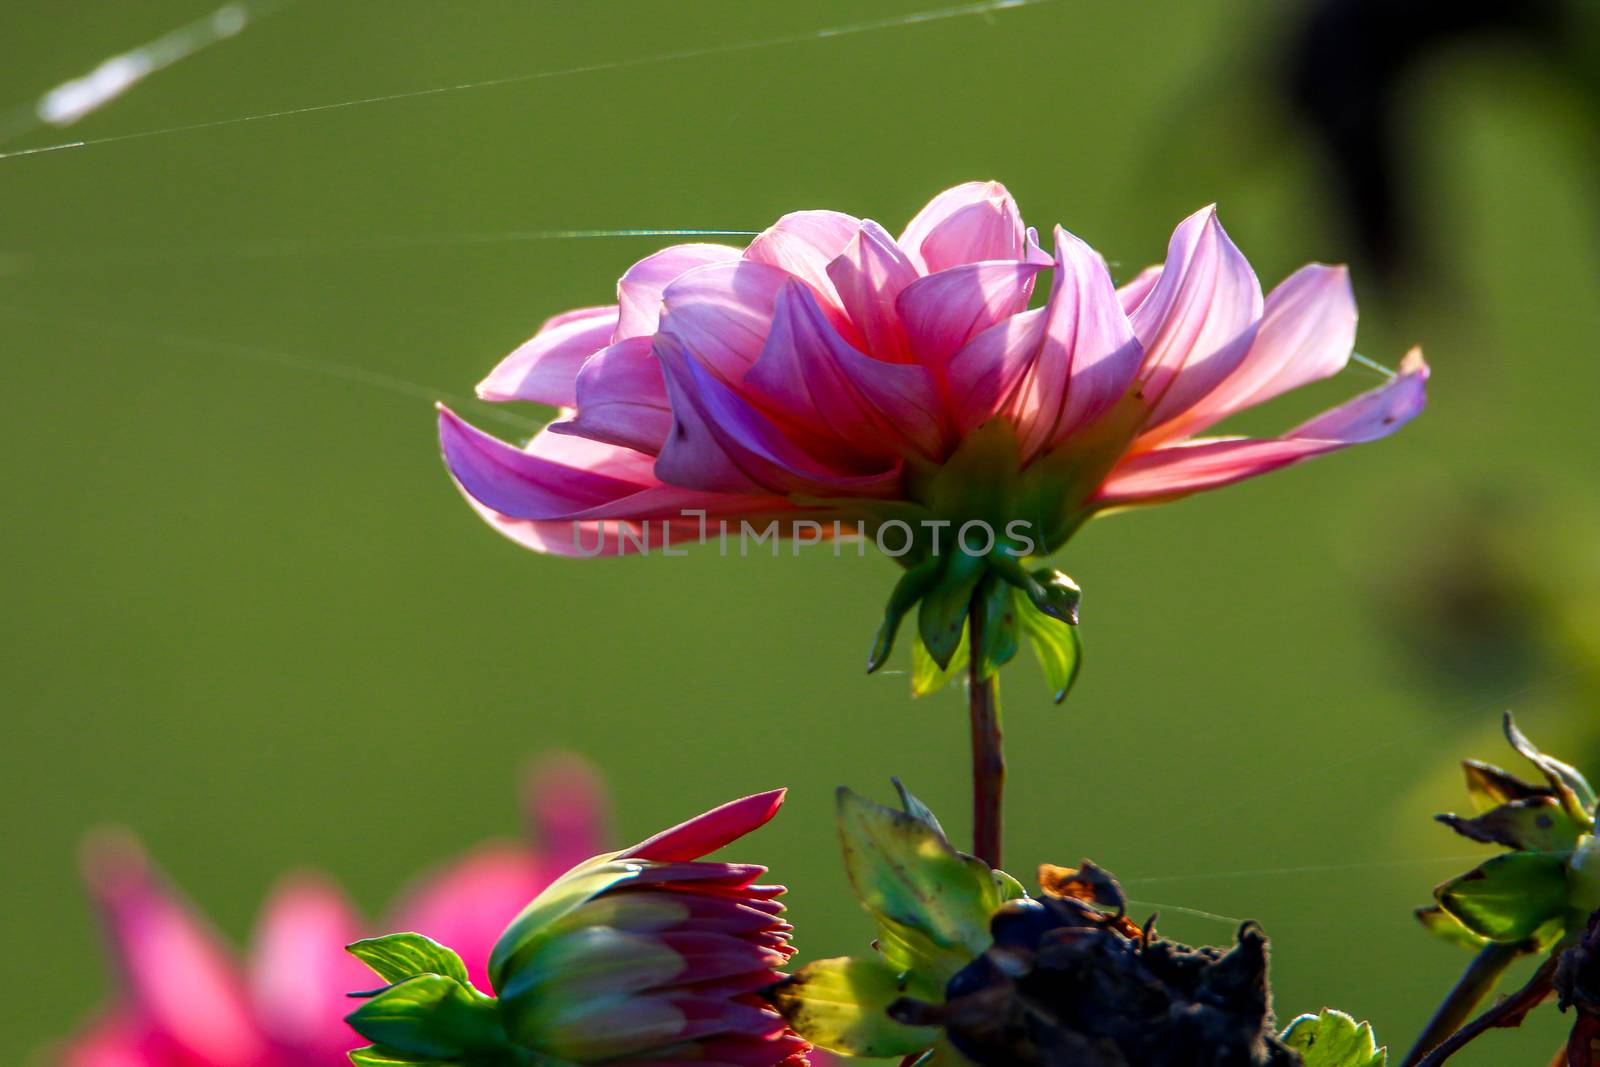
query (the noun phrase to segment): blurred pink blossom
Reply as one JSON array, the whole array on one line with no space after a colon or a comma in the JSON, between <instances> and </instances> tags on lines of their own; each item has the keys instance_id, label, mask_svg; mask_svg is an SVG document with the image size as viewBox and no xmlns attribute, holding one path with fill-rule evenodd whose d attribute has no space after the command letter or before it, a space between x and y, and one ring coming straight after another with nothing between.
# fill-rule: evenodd
<instances>
[{"instance_id":1,"label":"blurred pink blossom","mask_svg":"<svg viewBox=\"0 0 1600 1067\"><path fill-rule=\"evenodd\" d=\"M416 881L381 924L363 921L337 886L324 876L308 872L288 877L271 894L258 921L250 952L242 961L201 916L159 876L134 839L117 833L97 837L86 850L86 878L109 935L120 987L111 1006L57 1057L63 1067L342 1067L360 1038L342 1021L353 1005L345 994L372 986L372 975L343 946L382 929L422 929L447 939L463 958L474 981L486 983L490 949L508 922L558 875L604 847L607 804L602 785L586 764L565 756L546 762L530 779L527 809L535 844L484 844L453 863Z\"/></svg>"}]
</instances>

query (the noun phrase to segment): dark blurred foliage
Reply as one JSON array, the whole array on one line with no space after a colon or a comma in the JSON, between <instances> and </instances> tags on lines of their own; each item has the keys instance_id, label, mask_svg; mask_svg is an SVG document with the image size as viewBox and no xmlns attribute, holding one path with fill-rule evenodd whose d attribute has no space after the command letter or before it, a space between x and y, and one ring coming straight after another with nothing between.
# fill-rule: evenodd
<instances>
[{"instance_id":1,"label":"dark blurred foliage","mask_svg":"<svg viewBox=\"0 0 1600 1067\"><path fill-rule=\"evenodd\" d=\"M1417 138L1406 103L1426 67L1449 50L1470 43L1490 50L1504 64L1528 55L1581 100L1590 129L1600 126L1600 96L1596 82L1591 0L1314 0L1289 31L1280 86L1299 118L1311 128L1325 158L1351 234L1364 258L1392 281L1410 272L1426 254L1416 233L1417 202L1425 184L1418 180Z\"/></svg>"}]
</instances>

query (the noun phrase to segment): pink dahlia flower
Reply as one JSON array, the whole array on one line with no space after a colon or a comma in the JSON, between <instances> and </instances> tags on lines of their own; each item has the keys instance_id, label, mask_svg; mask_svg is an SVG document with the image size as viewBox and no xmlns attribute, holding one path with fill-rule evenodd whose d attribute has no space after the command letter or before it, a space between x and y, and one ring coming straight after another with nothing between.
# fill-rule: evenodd
<instances>
[{"instance_id":1,"label":"pink dahlia flower","mask_svg":"<svg viewBox=\"0 0 1600 1067\"><path fill-rule=\"evenodd\" d=\"M1303 266L1264 297L1253 270L1208 207L1185 219L1172 234L1166 260L1117 289L1101 255L1059 227L1047 256L1001 184L962 184L935 197L896 238L877 223L828 210L787 214L743 249L717 244L679 244L643 258L621 275L616 302L557 314L479 384L483 400L536 402L562 409L562 417L520 448L486 435L444 409L439 426L447 467L478 511L500 532L534 549L564 554L613 554L687 538L722 519L842 520L871 529L900 518L921 536L912 559L926 551L922 520L1023 522L1020 555L1046 555L1096 513L1213 489L1392 432L1422 410L1427 369L1418 352L1407 355L1394 379L1274 438L1215 436L1208 431L1235 413L1341 369L1350 358L1357 313L1344 267ZM1042 306L1029 308L1037 286L1048 290Z\"/></svg>"},{"instance_id":2,"label":"pink dahlia flower","mask_svg":"<svg viewBox=\"0 0 1600 1067\"><path fill-rule=\"evenodd\" d=\"M343 947L371 930L332 883L309 873L284 880L266 904L248 960L240 961L203 918L166 885L131 839L107 836L92 843L86 858L88 884L108 930L122 986L112 1007L63 1049L57 1060L65 1067L341 1067L357 1037L341 1019L350 1008L346 993L371 977ZM604 840L604 803L601 785L584 765L566 759L548 765L530 781L529 815L540 845L487 845L415 883L384 922L383 926L437 930L461 950L468 973L485 982L490 951L501 930L527 901Z\"/></svg>"},{"instance_id":3,"label":"pink dahlia flower","mask_svg":"<svg viewBox=\"0 0 1600 1067\"><path fill-rule=\"evenodd\" d=\"M784 888L756 884L766 867L700 859L768 822L783 802L781 790L735 800L622 851L603 854L576 865L528 903L501 935L489 958L489 977L495 997L479 992L444 945L416 934L398 934L350 946L390 984L372 994L348 1020L372 1045L351 1054L356 1064L467 1060L486 1063L617 1064L693 1063L726 1067L805 1067L807 1047L761 994L785 977L779 970L793 954L778 898Z\"/></svg>"}]
</instances>

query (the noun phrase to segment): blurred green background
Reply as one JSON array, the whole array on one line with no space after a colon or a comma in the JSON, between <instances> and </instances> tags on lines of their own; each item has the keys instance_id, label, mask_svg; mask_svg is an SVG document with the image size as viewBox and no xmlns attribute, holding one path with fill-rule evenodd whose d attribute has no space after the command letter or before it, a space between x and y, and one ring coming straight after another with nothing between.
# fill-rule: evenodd
<instances>
[{"instance_id":1,"label":"blurred green background","mask_svg":"<svg viewBox=\"0 0 1600 1067\"><path fill-rule=\"evenodd\" d=\"M3 148L93 138L565 68L586 72L0 160L0 329L4 354L0 799L6 853L0 940L26 976L0 1009L12 1054L68 1032L109 990L97 933L77 887L76 844L95 825L127 824L226 933L242 942L265 889L286 867L325 867L372 913L417 868L519 823L514 790L526 759L552 747L587 753L613 784L620 842L741 793L785 783L794 791L782 818L740 850L788 884L804 957L859 950L870 929L849 898L831 828L831 789L841 782L885 796L896 772L966 838L965 716L959 693L912 702L905 676L865 676L860 669L895 567L879 557L572 560L535 557L494 536L463 504L440 468L427 394L460 396L549 313L606 300L619 271L661 239L515 240L517 231L631 227L761 228L788 209L831 206L900 226L931 194L962 179L1001 178L1041 230L1058 220L1103 250L1122 278L1161 256L1172 225L1209 200L1268 285L1304 261L1352 256L1322 162L1273 98L1266 71L1290 5L1061 2L820 39L814 29L927 10L918 4L388 2L300 3L164 73L69 131L40 132ZM1419 341L1436 369L1429 413L1394 439L1200 499L1093 523L1059 560L1084 586L1088 668L1067 708L1053 708L1031 662L1007 673L1005 707L1011 761L1009 868L1090 857L1113 870L1174 937L1221 942L1238 916L1260 919L1271 936L1280 1016L1330 1003L1372 1020L1402 1050L1466 959L1416 928L1409 911L1474 851L1428 818L1463 802L1454 759L1502 756L1497 714L1514 706L1535 739L1592 767L1595 672L1581 583L1594 580L1597 539L1576 517L1594 502L1600 381L1595 192L1583 107L1535 65L1470 48L1428 66L1405 100L1434 274L1391 293L1357 268L1362 353L1389 364ZM151 0L0 9L0 100L21 102L212 5ZM1548 1009L1522 1033L1489 1038L1464 1063L1545 1062L1563 1027ZM1518 613L1456 611L1438 584L1466 586L1502 566ZM1253 423L1271 429L1377 380L1355 368ZM1488 568L1463 542L1508 529ZM713 53L603 70L607 64L704 49ZM411 396L352 370L419 384Z\"/></svg>"}]
</instances>

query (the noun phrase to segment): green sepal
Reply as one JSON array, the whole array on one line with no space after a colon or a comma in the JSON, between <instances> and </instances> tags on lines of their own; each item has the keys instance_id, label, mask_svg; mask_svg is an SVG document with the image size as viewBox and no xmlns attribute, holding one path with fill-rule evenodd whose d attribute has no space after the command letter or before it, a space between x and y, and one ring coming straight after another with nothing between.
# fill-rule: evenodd
<instances>
[{"instance_id":1,"label":"green sepal","mask_svg":"<svg viewBox=\"0 0 1600 1067\"><path fill-rule=\"evenodd\" d=\"M1532 785L1494 765L1479 760L1463 760L1462 764L1470 800L1475 811L1481 814L1489 811L1502 804L1542 796L1554 797L1554 792L1547 788Z\"/></svg>"},{"instance_id":2,"label":"green sepal","mask_svg":"<svg viewBox=\"0 0 1600 1067\"><path fill-rule=\"evenodd\" d=\"M1069 625L1077 625L1081 591L1073 579L1064 573L1050 568L1044 568L1028 572L1017 558L1003 547L991 553L989 559L989 567L1004 580L1024 594L1033 605L1047 615Z\"/></svg>"},{"instance_id":3,"label":"green sepal","mask_svg":"<svg viewBox=\"0 0 1600 1067\"><path fill-rule=\"evenodd\" d=\"M1003 580L992 574L985 577L977 593L982 605L982 620L980 677L985 680L991 678L1018 653L1019 645L1015 590Z\"/></svg>"},{"instance_id":4,"label":"green sepal","mask_svg":"<svg viewBox=\"0 0 1600 1067\"><path fill-rule=\"evenodd\" d=\"M1449 826L1463 836L1481 843L1501 845L1510 849L1537 852L1571 852L1583 831L1555 796L1536 795L1503 803L1473 818L1467 818L1453 814L1436 815L1436 820Z\"/></svg>"},{"instance_id":5,"label":"green sepal","mask_svg":"<svg viewBox=\"0 0 1600 1067\"><path fill-rule=\"evenodd\" d=\"M876 634L867 664L868 673L874 673L889 659L900 624L905 616L937 582L943 569L943 559L935 557L928 559L906 571L897 582L885 607L885 619Z\"/></svg>"},{"instance_id":6,"label":"green sepal","mask_svg":"<svg viewBox=\"0 0 1600 1067\"><path fill-rule=\"evenodd\" d=\"M1438 905L1415 909L1415 916L1428 932L1454 945L1476 951L1490 943L1488 939L1466 928L1455 917Z\"/></svg>"},{"instance_id":7,"label":"green sepal","mask_svg":"<svg viewBox=\"0 0 1600 1067\"><path fill-rule=\"evenodd\" d=\"M349 1051L346 1056L354 1067L443 1067L455 1061L442 1060L433 1058L419 1058L379 1045L371 1045Z\"/></svg>"},{"instance_id":8,"label":"green sepal","mask_svg":"<svg viewBox=\"0 0 1600 1067\"><path fill-rule=\"evenodd\" d=\"M1031 597L1035 606L1048 616L1070 626L1076 626L1079 621L1079 606L1081 602L1081 590L1073 579L1062 571L1046 568L1034 571L1032 575L1036 588L1042 592Z\"/></svg>"},{"instance_id":9,"label":"green sepal","mask_svg":"<svg viewBox=\"0 0 1600 1067\"><path fill-rule=\"evenodd\" d=\"M1587 831L1594 826L1594 813L1597 801L1595 792L1583 775L1573 767L1540 751L1515 725L1512 714L1508 711L1504 714L1503 725L1508 742L1522 755L1537 766L1572 819Z\"/></svg>"},{"instance_id":10,"label":"green sepal","mask_svg":"<svg viewBox=\"0 0 1600 1067\"><path fill-rule=\"evenodd\" d=\"M1470 931L1492 941L1503 943L1523 942L1535 936L1546 923L1563 920L1568 901L1567 856L1513 851L1490 859L1473 870L1444 882L1434 890L1439 905Z\"/></svg>"},{"instance_id":11,"label":"green sepal","mask_svg":"<svg viewBox=\"0 0 1600 1067\"><path fill-rule=\"evenodd\" d=\"M970 644L967 627L963 627L960 643L947 666L942 667L934 660L919 635L914 643L911 682L913 696L919 697L929 695L942 689L966 670L970 656Z\"/></svg>"},{"instance_id":12,"label":"green sepal","mask_svg":"<svg viewBox=\"0 0 1600 1067\"><path fill-rule=\"evenodd\" d=\"M886 1010L891 1003L909 994L942 999L943 989L916 980L915 976L900 974L882 960L835 958L811 962L772 991L772 1002L799 1035L814 1044L834 1052L859 1057L903 1057L931 1047L940 1039L939 1029L912 1027L892 1019Z\"/></svg>"},{"instance_id":13,"label":"green sepal","mask_svg":"<svg viewBox=\"0 0 1600 1067\"><path fill-rule=\"evenodd\" d=\"M1024 599L1019 598L1017 613L1021 629L1028 637L1057 704L1064 701L1077 680L1082 665L1082 648L1078 628L1046 615Z\"/></svg>"},{"instance_id":14,"label":"green sepal","mask_svg":"<svg viewBox=\"0 0 1600 1067\"><path fill-rule=\"evenodd\" d=\"M507 1054L511 1047L501 1022L496 1002L452 978L436 974L419 974L381 990L348 1015L345 1020L358 1034L388 1051L425 1059L458 1060Z\"/></svg>"},{"instance_id":15,"label":"green sepal","mask_svg":"<svg viewBox=\"0 0 1600 1067\"><path fill-rule=\"evenodd\" d=\"M932 989L941 992L947 980L990 945L989 920L1013 891L982 861L957 851L941 833L921 817L878 805L843 787L837 793L839 827L846 869L858 897L879 924L878 952L892 969L933 983Z\"/></svg>"},{"instance_id":16,"label":"green sepal","mask_svg":"<svg viewBox=\"0 0 1600 1067\"><path fill-rule=\"evenodd\" d=\"M423 935L415 933L398 933L359 941L346 946L346 951L360 959L387 983L397 983L415 975L434 974L450 978L471 989L471 984L464 963L454 951Z\"/></svg>"},{"instance_id":17,"label":"green sepal","mask_svg":"<svg viewBox=\"0 0 1600 1067\"><path fill-rule=\"evenodd\" d=\"M1387 1067L1387 1050L1377 1045L1373 1031L1367 1022L1359 1022L1344 1012L1324 1008L1318 1015L1306 1014L1293 1019L1282 1035L1281 1041L1300 1052L1306 1067Z\"/></svg>"},{"instance_id":18,"label":"green sepal","mask_svg":"<svg viewBox=\"0 0 1600 1067\"><path fill-rule=\"evenodd\" d=\"M918 614L918 631L925 649L942 670L949 667L963 639L966 623L976 589L985 572L985 559L957 552L945 558L945 564L936 583L922 596Z\"/></svg>"},{"instance_id":19,"label":"green sepal","mask_svg":"<svg viewBox=\"0 0 1600 1067\"><path fill-rule=\"evenodd\" d=\"M560 931L559 921L602 892L638 877L646 867L641 862L622 860L618 852L593 858L571 869L544 890L515 917L502 933L492 949L488 968L492 983L497 990L503 988L516 968L538 949L539 945Z\"/></svg>"}]
</instances>

